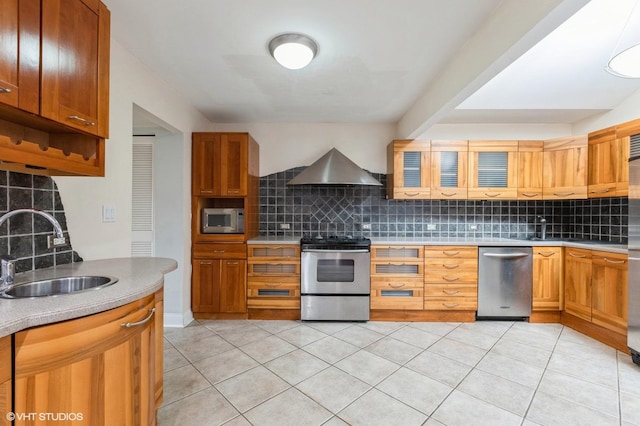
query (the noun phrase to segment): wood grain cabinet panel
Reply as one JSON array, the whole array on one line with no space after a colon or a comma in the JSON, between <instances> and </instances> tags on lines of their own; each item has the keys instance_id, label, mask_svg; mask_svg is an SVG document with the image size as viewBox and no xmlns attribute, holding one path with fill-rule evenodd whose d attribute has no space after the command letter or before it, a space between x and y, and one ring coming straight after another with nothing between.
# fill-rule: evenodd
<instances>
[{"instance_id":1,"label":"wood grain cabinet panel","mask_svg":"<svg viewBox=\"0 0 640 426\"><path fill-rule=\"evenodd\" d=\"M11 425L11 423L6 417L6 413L13 412L12 403L12 353L11 336L6 336L1 338L0 339L0 425Z\"/></svg>"},{"instance_id":2,"label":"wood grain cabinet panel","mask_svg":"<svg viewBox=\"0 0 640 426\"><path fill-rule=\"evenodd\" d=\"M592 272L591 251L571 248L567 248L565 258L565 311L571 314L587 321L591 321L591 309L592 303L591 280Z\"/></svg>"},{"instance_id":3,"label":"wood grain cabinet panel","mask_svg":"<svg viewBox=\"0 0 640 426\"><path fill-rule=\"evenodd\" d=\"M378 310L422 310L424 297L423 278L423 246L387 246L371 246L371 309Z\"/></svg>"},{"instance_id":4,"label":"wood grain cabinet panel","mask_svg":"<svg viewBox=\"0 0 640 426\"><path fill-rule=\"evenodd\" d=\"M543 151L544 145L544 141L518 141L518 174L517 178L518 192L517 199L530 200L540 200L543 196L543 166L544 156Z\"/></svg>"},{"instance_id":5,"label":"wood grain cabinet panel","mask_svg":"<svg viewBox=\"0 0 640 426\"><path fill-rule=\"evenodd\" d=\"M263 245L248 245L248 309L300 310L300 245L275 245L265 244Z\"/></svg>"},{"instance_id":6,"label":"wood grain cabinet panel","mask_svg":"<svg viewBox=\"0 0 640 426\"><path fill-rule=\"evenodd\" d=\"M476 311L477 305L478 248L469 246L426 246L425 250L424 263L425 263L424 284L425 293L424 310Z\"/></svg>"},{"instance_id":7,"label":"wood grain cabinet panel","mask_svg":"<svg viewBox=\"0 0 640 426\"><path fill-rule=\"evenodd\" d=\"M564 302L563 271L564 260L562 247L533 247L533 290L532 311L559 311L563 309Z\"/></svg>"},{"instance_id":8,"label":"wood grain cabinet panel","mask_svg":"<svg viewBox=\"0 0 640 426\"><path fill-rule=\"evenodd\" d=\"M389 199L431 199L430 168L430 141L426 140L395 140L390 143L387 148L387 194Z\"/></svg>"},{"instance_id":9,"label":"wood grain cabinet panel","mask_svg":"<svg viewBox=\"0 0 640 426\"><path fill-rule=\"evenodd\" d=\"M517 179L518 175L518 141L479 141L469 141L468 199L517 199L518 189Z\"/></svg>"},{"instance_id":10,"label":"wood grain cabinet panel","mask_svg":"<svg viewBox=\"0 0 640 426\"><path fill-rule=\"evenodd\" d=\"M431 199L466 199L467 195L468 177L467 179L468 167L468 140L431 140Z\"/></svg>"},{"instance_id":11,"label":"wood grain cabinet panel","mask_svg":"<svg viewBox=\"0 0 640 426\"><path fill-rule=\"evenodd\" d=\"M95 315L25 330L15 334L15 413L73 413L82 419L73 424L144 425L155 424L156 393L155 360L156 321L163 321L156 316L154 294L138 301ZM15 424L34 424L38 422L20 421L16 420Z\"/></svg>"},{"instance_id":12,"label":"wood grain cabinet panel","mask_svg":"<svg viewBox=\"0 0 640 426\"><path fill-rule=\"evenodd\" d=\"M242 197L248 194L249 140L250 136L246 133L193 133L192 152L192 194L204 196L221 196Z\"/></svg>"},{"instance_id":13,"label":"wood grain cabinet panel","mask_svg":"<svg viewBox=\"0 0 640 426\"><path fill-rule=\"evenodd\" d=\"M591 321L595 324L599 325L622 334L626 334L628 315L628 262L627 255L595 251L592 254L592 314Z\"/></svg>"},{"instance_id":14,"label":"wood grain cabinet panel","mask_svg":"<svg viewBox=\"0 0 640 426\"><path fill-rule=\"evenodd\" d=\"M587 199L587 183L588 149L587 136L583 135L544 141L543 182L543 199Z\"/></svg>"},{"instance_id":15,"label":"wood grain cabinet panel","mask_svg":"<svg viewBox=\"0 0 640 426\"><path fill-rule=\"evenodd\" d=\"M611 127L588 134L588 198L622 196L628 196L628 165L630 137L617 138L616 127Z\"/></svg>"}]
</instances>

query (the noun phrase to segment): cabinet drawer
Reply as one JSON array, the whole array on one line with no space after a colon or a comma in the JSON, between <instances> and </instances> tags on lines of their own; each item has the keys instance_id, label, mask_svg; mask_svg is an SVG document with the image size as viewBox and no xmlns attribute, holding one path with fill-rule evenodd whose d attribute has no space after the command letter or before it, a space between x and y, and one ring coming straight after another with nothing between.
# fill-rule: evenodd
<instances>
[{"instance_id":1,"label":"cabinet drawer","mask_svg":"<svg viewBox=\"0 0 640 426\"><path fill-rule=\"evenodd\" d=\"M258 290L286 290L290 291L289 297L290 296L300 295L300 279L297 277L249 277L248 282L248 290L258 296ZM268 293L264 293L264 295L268 295Z\"/></svg>"},{"instance_id":2,"label":"cabinet drawer","mask_svg":"<svg viewBox=\"0 0 640 426\"><path fill-rule=\"evenodd\" d=\"M288 276L293 275L300 276L300 264L299 260L282 260L278 261L274 260L269 262L261 261L255 261L253 258L248 261L248 276Z\"/></svg>"},{"instance_id":3,"label":"cabinet drawer","mask_svg":"<svg viewBox=\"0 0 640 426\"><path fill-rule=\"evenodd\" d=\"M463 285L447 284L428 284L424 286L425 297L436 297L441 298L446 297L451 299L461 297L477 297L477 286L470 284Z\"/></svg>"},{"instance_id":4,"label":"cabinet drawer","mask_svg":"<svg viewBox=\"0 0 640 426\"><path fill-rule=\"evenodd\" d=\"M419 278L397 278L387 279L380 277L372 277L371 282L371 290L395 290L418 289L423 289L424 285L423 280Z\"/></svg>"},{"instance_id":5,"label":"cabinet drawer","mask_svg":"<svg viewBox=\"0 0 640 426\"><path fill-rule=\"evenodd\" d=\"M198 243L193 245L193 258L225 258L246 259L247 249L247 244L229 244L207 243Z\"/></svg>"},{"instance_id":6,"label":"cabinet drawer","mask_svg":"<svg viewBox=\"0 0 640 426\"><path fill-rule=\"evenodd\" d=\"M478 263L476 259L466 258L427 258L425 261L425 274L431 272L440 274L451 273L469 273L477 272Z\"/></svg>"},{"instance_id":7,"label":"cabinet drawer","mask_svg":"<svg viewBox=\"0 0 640 426\"><path fill-rule=\"evenodd\" d=\"M476 247L443 246L429 246L425 248L425 258L472 258L477 260L478 254L478 248Z\"/></svg>"},{"instance_id":8,"label":"cabinet drawer","mask_svg":"<svg viewBox=\"0 0 640 426\"><path fill-rule=\"evenodd\" d=\"M462 271L454 269L450 270L427 270L424 277L424 283L439 283L446 284L444 283L459 284L477 284L477 269L466 271Z\"/></svg>"},{"instance_id":9,"label":"cabinet drawer","mask_svg":"<svg viewBox=\"0 0 640 426\"><path fill-rule=\"evenodd\" d=\"M375 261L371 262L371 273L372 277L377 276L397 276L411 278L421 278L423 275L423 271L424 265L423 261L417 260L415 261L401 261L397 262Z\"/></svg>"},{"instance_id":10,"label":"cabinet drawer","mask_svg":"<svg viewBox=\"0 0 640 426\"><path fill-rule=\"evenodd\" d=\"M278 258L279 259L300 259L300 245L278 245L266 244L264 245L248 245L248 257L253 260Z\"/></svg>"},{"instance_id":11,"label":"cabinet drawer","mask_svg":"<svg viewBox=\"0 0 640 426\"><path fill-rule=\"evenodd\" d=\"M423 246L371 246L371 259L375 261L378 260L387 260L391 259L396 260L418 260L423 258Z\"/></svg>"},{"instance_id":12,"label":"cabinet drawer","mask_svg":"<svg viewBox=\"0 0 640 426\"><path fill-rule=\"evenodd\" d=\"M590 250L582 249L570 248L566 248L565 251L567 257L575 259L582 259L587 260L592 258L592 251Z\"/></svg>"},{"instance_id":13,"label":"cabinet drawer","mask_svg":"<svg viewBox=\"0 0 640 426\"><path fill-rule=\"evenodd\" d=\"M415 289L379 290L372 290L370 303L371 305L371 309L387 309L410 310L423 310L423 289Z\"/></svg>"},{"instance_id":14,"label":"cabinet drawer","mask_svg":"<svg viewBox=\"0 0 640 426\"><path fill-rule=\"evenodd\" d=\"M425 297L424 304L424 310L477 310L477 298L473 297Z\"/></svg>"},{"instance_id":15,"label":"cabinet drawer","mask_svg":"<svg viewBox=\"0 0 640 426\"><path fill-rule=\"evenodd\" d=\"M248 307L258 309L300 309L300 282L298 278L292 277L283 277L280 279L266 277L259 279L249 279L248 284Z\"/></svg>"}]
</instances>

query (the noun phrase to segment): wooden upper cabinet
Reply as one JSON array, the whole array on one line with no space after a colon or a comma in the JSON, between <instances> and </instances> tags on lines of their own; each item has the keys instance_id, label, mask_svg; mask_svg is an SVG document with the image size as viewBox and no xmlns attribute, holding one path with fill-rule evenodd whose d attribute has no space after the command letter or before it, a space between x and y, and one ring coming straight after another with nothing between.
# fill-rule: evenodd
<instances>
[{"instance_id":1,"label":"wooden upper cabinet","mask_svg":"<svg viewBox=\"0 0 640 426\"><path fill-rule=\"evenodd\" d=\"M469 141L468 199L516 199L518 191L517 177L518 173L518 141Z\"/></svg>"},{"instance_id":2,"label":"wooden upper cabinet","mask_svg":"<svg viewBox=\"0 0 640 426\"><path fill-rule=\"evenodd\" d=\"M611 127L588 134L588 198L600 197L623 196L628 195L628 168L629 146L629 136L618 138L616 134L616 127Z\"/></svg>"},{"instance_id":3,"label":"wooden upper cabinet","mask_svg":"<svg viewBox=\"0 0 640 426\"><path fill-rule=\"evenodd\" d=\"M234 196L241 197L247 195L249 172L249 135L245 133L194 133L192 151L192 194L204 196Z\"/></svg>"},{"instance_id":4,"label":"wooden upper cabinet","mask_svg":"<svg viewBox=\"0 0 640 426\"><path fill-rule=\"evenodd\" d=\"M41 115L66 125L103 138L108 138L109 51L110 23L110 11L98 0L48 0L42 2L42 40Z\"/></svg>"},{"instance_id":5,"label":"wooden upper cabinet","mask_svg":"<svg viewBox=\"0 0 640 426\"><path fill-rule=\"evenodd\" d=\"M33 113L39 113L40 29L40 0L0 0L0 8L2 12L0 16L0 103Z\"/></svg>"},{"instance_id":6,"label":"wooden upper cabinet","mask_svg":"<svg viewBox=\"0 0 640 426\"><path fill-rule=\"evenodd\" d=\"M587 199L587 166L588 152L587 135L579 136L549 140L544 141L543 182L543 199Z\"/></svg>"},{"instance_id":7,"label":"wooden upper cabinet","mask_svg":"<svg viewBox=\"0 0 640 426\"><path fill-rule=\"evenodd\" d=\"M431 140L431 199L467 199L467 194L468 151L468 140Z\"/></svg>"},{"instance_id":8,"label":"wooden upper cabinet","mask_svg":"<svg viewBox=\"0 0 640 426\"><path fill-rule=\"evenodd\" d=\"M518 173L517 177L518 187L518 199L529 200L540 200L543 196L543 160L544 156L543 151L544 145L543 141L518 141Z\"/></svg>"},{"instance_id":9,"label":"wooden upper cabinet","mask_svg":"<svg viewBox=\"0 0 640 426\"><path fill-rule=\"evenodd\" d=\"M388 181L387 194L389 199L430 199L430 141L426 140L395 140L388 145L387 150L387 167Z\"/></svg>"}]
</instances>

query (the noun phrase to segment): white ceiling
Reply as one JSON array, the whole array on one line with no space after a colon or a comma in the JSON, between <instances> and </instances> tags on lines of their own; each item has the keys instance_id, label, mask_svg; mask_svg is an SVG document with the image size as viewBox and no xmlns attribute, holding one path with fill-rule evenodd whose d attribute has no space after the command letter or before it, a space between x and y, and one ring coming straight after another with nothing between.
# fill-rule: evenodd
<instances>
[{"instance_id":1,"label":"white ceiling","mask_svg":"<svg viewBox=\"0 0 640 426\"><path fill-rule=\"evenodd\" d=\"M397 123L402 137L410 137L436 123L571 123L614 107L640 87L640 80L621 79L603 70L634 0L324 0L246 0L238 1L216 0L104 0L112 13L112 36L138 59L183 94L212 122L356 122ZM280 67L269 55L267 48L270 38L284 32L303 32L319 43L319 55L306 69L294 71Z\"/></svg>"}]
</instances>

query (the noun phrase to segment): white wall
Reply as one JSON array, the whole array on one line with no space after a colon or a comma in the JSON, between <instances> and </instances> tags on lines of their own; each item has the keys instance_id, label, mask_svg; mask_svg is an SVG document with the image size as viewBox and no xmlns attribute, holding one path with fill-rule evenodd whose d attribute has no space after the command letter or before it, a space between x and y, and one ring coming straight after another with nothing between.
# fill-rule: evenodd
<instances>
[{"instance_id":1,"label":"white wall","mask_svg":"<svg viewBox=\"0 0 640 426\"><path fill-rule=\"evenodd\" d=\"M129 256L131 240L132 125L132 112L134 103L170 125L181 133L183 146L182 156L175 159L185 176L190 176L191 135L193 131L211 131L211 123L190 105L180 94L170 89L166 83L158 78L113 39L111 43L110 125L110 137L106 144L106 169L104 178L55 177L64 206L73 247L85 260ZM186 316L187 320L191 312L185 312L184 307L189 305L190 289L190 267L183 267L176 289L171 298L166 297L165 310L168 315ZM183 223L175 225L181 228L185 246L181 258L175 259L182 265L190 265L190 179L186 178L182 182L182 192L176 202L183 206ZM116 223L103 223L101 219L101 205L114 205L118 211Z\"/></svg>"},{"instance_id":2,"label":"white wall","mask_svg":"<svg viewBox=\"0 0 640 426\"><path fill-rule=\"evenodd\" d=\"M214 124L214 131L248 131L260 145L260 175L264 176L298 166L308 166L332 148L336 148L361 167L371 172L380 173L386 173L386 145L394 139L397 127L393 124L357 123L236 123L234 124Z\"/></svg>"},{"instance_id":3,"label":"white wall","mask_svg":"<svg viewBox=\"0 0 640 426\"><path fill-rule=\"evenodd\" d=\"M433 126L424 133L420 138L425 139L454 139L499 140L537 140L552 139L571 135L572 129L570 125L562 124L441 124Z\"/></svg>"},{"instance_id":4,"label":"white wall","mask_svg":"<svg viewBox=\"0 0 640 426\"><path fill-rule=\"evenodd\" d=\"M573 134L583 134L598 130L640 118L640 90L638 90L622 102L612 110L604 114L598 115L581 121L574 124L573 129Z\"/></svg>"}]
</instances>

